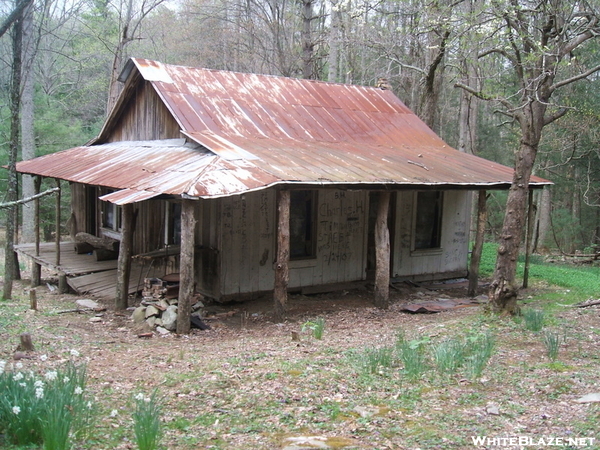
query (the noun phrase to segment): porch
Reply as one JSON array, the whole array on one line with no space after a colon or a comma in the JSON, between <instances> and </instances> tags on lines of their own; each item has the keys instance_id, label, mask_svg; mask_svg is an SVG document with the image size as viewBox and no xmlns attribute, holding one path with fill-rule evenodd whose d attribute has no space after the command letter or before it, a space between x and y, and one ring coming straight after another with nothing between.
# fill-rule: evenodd
<instances>
[{"instance_id":1,"label":"porch","mask_svg":"<svg viewBox=\"0 0 600 450\"><path fill-rule=\"evenodd\" d=\"M39 255L36 255L35 244L20 244L14 247L19 255L27 257L48 271L66 275L67 285L77 293L81 295L86 295L105 300L114 300L116 295L117 273L117 260L97 261L93 254L76 254L74 243L67 241L60 243L60 259L57 265L56 243L41 243ZM131 296L143 288L144 278L164 276L163 270L157 269L153 263L154 258L133 258L132 261L128 292Z\"/></svg>"}]
</instances>

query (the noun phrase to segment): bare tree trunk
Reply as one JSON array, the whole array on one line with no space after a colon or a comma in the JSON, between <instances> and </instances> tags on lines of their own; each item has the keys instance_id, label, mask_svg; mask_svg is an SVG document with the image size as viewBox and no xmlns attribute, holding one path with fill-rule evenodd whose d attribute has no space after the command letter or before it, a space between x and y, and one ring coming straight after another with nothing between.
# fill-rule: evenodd
<instances>
[{"instance_id":1,"label":"bare tree trunk","mask_svg":"<svg viewBox=\"0 0 600 450\"><path fill-rule=\"evenodd\" d=\"M315 79L314 60L314 44L312 41L312 20L314 19L313 12L313 4L314 0L302 0L302 21L303 25L302 34L302 63L303 79Z\"/></svg>"},{"instance_id":2,"label":"bare tree trunk","mask_svg":"<svg viewBox=\"0 0 600 450\"><path fill-rule=\"evenodd\" d=\"M526 219L527 205L530 179L536 154L536 148L528 143L534 141L524 137L521 142L514 174L506 205L506 210L497 256L494 278L490 287L490 305L493 312L505 314L517 314L519 309L517 303L518 287L516 283L516 271L520 245L522 241ZM526 136L531 138L531 133Z\"/></svg>"},{"instance_id":3,"label":"bare tree trunk","mask_svg":"<svg viewBox=\"0 0 600 450\"><path fill-rule=\"evenodd\" d=\"M23 21L23 82L21 106L21 124L22 160L31 159L35 157L34 107L34 81L33 62L35 51L35 46L33 28L33 15L32 8L28 7L24 12ZM31 243L35 241L34 223L35 219L35 211L30 204L24 204L22 208L22 232L21 237L23 242ZM35 194L34 178L31 175L22 174L22 198L28 198Z\"/></svg>"},{"instance_id":4,"label":"bare tree trunk","mask_svg":"<svg viewBox=\"0 0 600 450\"><path fill-rule=\"evenodd\" d=\"M20 104L22 64L22 21L20 17L13 23L12 46L12 74L10 100L11 124L8 165L8 180L6 200L9 202L18 200L18 182L16 168L16 163L18 155L19 144ZM3 299L12 299L12 291L13 281L15 277L16 267L14 254L15 232L16 219L18 207L15 205L7 208L6 219L6 239Z\"/></svg>"},{"instance_id":5,"label":"bare tree trunk","mask_svg":"<svg viewBox=\"0 0 600 450\"><path fill-rule=\"evenodd\" d=\"M478 285L480 264L485 234L485 228L487 220L487 194L485 190L480 190L478 194L477 223L476 233L474 246L472 251L468 278L469 282L468 289L468 295L472 297L476 295Z\"/></svg>"},{"instance_id":6,"label":"bare tree trunk","mask_svg":"<svg viewBox=\"0 0 600 450\"><path fill-rule=\"evenodd\" d=\"M551 193L550 189L542 189L538 195L538 207L536 213L536 221L533 247L532 252L537 252L538 250L546 248L545 243L550 227L551 201Z\"/></svg>"},{"instance_id":7,"label":"bare tree trunk","mask_svg":"<svg viewBox=\"0 0 600 450\"><path fill-rule=\"evenodd\" d=\"M289 280L290 233L290 200L291 198L289 190L279 190L277 194L277 207L278 213L277 224L277 256L275 268L274 293L274 315L276 321L283 321L287 310L287 291Z\"/></svg>"},{"instance_id":8,"label":"bare tree trunk","mask_svg":"<svg viewBox=\"0 0 600 450\"><path fill-rule=\"evenodd\" d=\"M181 236L180 259L180 284L178 302L176 334L188 334L191 326L191 309L192 301L195 291L195 238L196 234L195 201L191 200L183 200L181 215Z\"/></svg>"},{"instance_id":9,"label":"bare tree trunk","mask_svg":"<svg viewBox=\"0 0 600 450\"><path fill-rule=\"evenodd\" d=\"M379 194L377 215L375 227L376 268L375 281L375 304L378 308L387 309L389 305L390 260L390 238L388 226L388 217L391 192L387 191L383 191Z\"/></svg>"},{"instance_id":10,"label":"bare tree trunk","mask_svg":"<svg viewBox=\"0 0 600 450\"><path fill-rule=\"evenodd\" d=\"M329 35L329 45L328 68L328 76L327 81L332 82L338 82L338 62L340 38L340 12L337 8L337 2L332 2L331 25Z\"/></svg>"}]
</instances>

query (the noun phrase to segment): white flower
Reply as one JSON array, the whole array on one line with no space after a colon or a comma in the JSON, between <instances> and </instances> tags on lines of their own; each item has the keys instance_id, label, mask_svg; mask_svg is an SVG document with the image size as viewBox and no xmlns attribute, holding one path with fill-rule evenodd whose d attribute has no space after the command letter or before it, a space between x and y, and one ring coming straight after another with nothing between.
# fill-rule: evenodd
<instances>
[{"instance_id":1,"label":"white flower","mask_svg":"<svg viewBox=\"0 0 600 450\"><path fill-rule=\"evenodd\" d=\"M44 397L44 392L43 388L39 387L37 389L36 387L35 394L36 398L41 399Z\"/></svg>"},{"instance_id":2,"label":"white flower","mask_svg":"<svg viewBox=\"0 0 600 450\"><path fill-rule=\"evenodd\" d=\"M21 412L21 408L17 406L13 406L12 408L12 412L16 415L17 415Z\"/></svg>"},{"instance_id":3,"label":"white flower","mask_svg":"<svg viewBox=\"0 0 600 450\"><path fill-rule=\"evenodd\" d=\"M87 408L91 410L92 408L92 402L90 401L88 401L86 405L87 407Z\"/></svg>"},{"instance_id":4,"label":"white flower","mask_svg":"<svg viewBox=\"0 0 600 450\"><path fill-rule=\"evenodd\" d=\"M36 380L34 384L34 387L37 388L43 388L44 386L44 385L43 381L39 380Z\"/></svg>"},{"instance_id":5,"label":"white flower","mask_svg":"<svg viewBox=\"0 0 600 450\"><path fill-rule=\"evenodd\" d=\"M20 386L24 388L28 385L24 382L22 382L18 384L20 385Z\"/></svg>"},{"instance_id":6,"label":"white flower","mask_svg":"<svg viewBox=\"0 0 600 450\"><path fill-rule=\"evenodd\" d=\"M44 354L40 356L40 360L43 362L47 360L48 358L49 357L45 354Z\"/></svg>"},{"instance_id":7,"label":"white flower","mask_svg":"<svg viewBox=\"0 0 600 450\"><path fill-rule=\"evenodd\" d=\"M65 377L64 376L63 381L65 384L69 383L70 379L69 377Z\"/></svg>"},{"instance_id":8,"label":"white flower","mask_svg":"<svg viewBox=\"0 0 600 450\"><path fill-rule=\"evenodd\" d=\"M20 372L16 373L13 377L14 381L18 381L24 378L24 376L22 372Z\"/></svg>"},{"instance_id":9,"label":"white flower","mask_svg":"<svg viewBox=\"0 0 600 450\"><path fill-rule=\"evenodd\" d=\"M6 361L2 360L0 360L0 374L4 373L5 368L6 364Z\"/></svg>"},{"instance_id":10,"label":"white flower","mask_svg":"<svg viewBox=\"0 0 600 450\"><path fill-rule=\"evenodd\" d=\"M71 356L75 357L79 357L80 355L79 351L78 351L75 349L71 349L70 352Z\"/></svg>"},{"instance_id":11,"label":"white flower","mask_svg":"<svg viewBox=\"0 0 600 450\"><path fill-rule=\"evenodd\" d=\"M19 362L15 363L15 368L18 369L22 369L23 367L23 363Z\"/></svg>"},{"instance_id":12,"label":"white flower","mask_svg":"<svg viewBox=\"0 0 600 450\"><path fill-rule=\"evenodd\" d=\"M118 411L115 409L113 409L110 414L110 417L116 417L118 415Z\"/></svg>"},{"instance_id":13,"label":"white flower","mask_svg":"<svg viewBox=\"0 0 600 450\"><path fill-rule=\"evenodd\" d=\"M144 402L149 403L150 403L151 399L150 397L146 397L145 399L144 397Z\"/></svg>"},{"instance_id":14,"label":"white flower","mask_svg":"<svg viewBox=\"0 0 600 450\"><path fill-rule=\"evenodd\" d=\"M83 389L79 386L77 386L74 391L75 394L78 395L82 394L83 393Z\"/></svg>"},{"instance_id":15,"label":"white flower","mask_svg":"<svg viewBox=\"0 0 600 450\"><path fill-rule=\"evenodd\" d=\"M144 396L143 393L139 393L137 394L136 394L134 398L136 398L134 399L140 401L144 400Z\"/></svg>"},{"instance_id":16,"label":"white flower","mask_svg":"<svg viewBox=\"0 0 600 450\"><path fill-rule=\"evenodd\" d=\"M54 380L56 379L58 375L56 371L50 371L45 374L45 378L50 381Z\"/></svg>"}]
</instances>

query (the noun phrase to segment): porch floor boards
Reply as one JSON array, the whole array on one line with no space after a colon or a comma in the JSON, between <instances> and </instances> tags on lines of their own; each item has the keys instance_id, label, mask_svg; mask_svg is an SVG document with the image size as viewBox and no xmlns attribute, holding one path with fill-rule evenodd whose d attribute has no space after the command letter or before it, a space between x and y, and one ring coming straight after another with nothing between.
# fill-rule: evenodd
<instances>
[{"instance_id":1,"label":"porch floor boards","mask_svg":"<svg viewBox=\"0 0 600 450\"><path fill-rule=\"evenodd\" d=\"M107 300L114 300L116 293L117 271L117 260L97 261L92 254L77 254L74 249L74 244L70 242L60 242L60 264L56 265L56 243L40 243L40 255L35 255L35 244L20 244L14 247L19 254L29 257L35 262L52 271L61 272L67 275L67 284L80 295L84 294ZM142 289L144 278L165 275L156 273L149 263L141 263L133 258L128 291L130 295Z\"/></svg>"}]
</instances>

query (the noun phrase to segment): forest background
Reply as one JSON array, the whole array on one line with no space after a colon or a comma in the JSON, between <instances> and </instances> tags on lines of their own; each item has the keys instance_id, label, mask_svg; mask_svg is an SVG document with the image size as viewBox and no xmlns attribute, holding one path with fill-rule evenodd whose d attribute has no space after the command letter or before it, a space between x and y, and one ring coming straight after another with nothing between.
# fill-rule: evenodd
<instances>
[{"instance_id":1,"label":"forest background","mask_svg":"<svg viewBox=\"0 0 600 450\"><path fill-rule=\"evenodd\" d=\"M518 122L491 99L511 99L520 93L519 81L503 53L516 49L513 34L506 32L509 12L532 11L542 5L549 18L571 16L575 28L586 20L582 12L598 16L599 2L551 0L536 2L524 0L499 0L488 2L464 0L32 0L23 19L21 103L19 159L25 159L81 145L97 135L120 87L116 79L129 55L152 59L166 63L366 85L385 84L452 147L512 166L522 137ZM555 186L536 194L535 251L558 250L566 254L593 252L600 241L600 166L599 121L600 90L597 67L600 56L598 39L590 39L563 59L558 67L565 73L589 73L587 77L564 86L551 105L567 113L544 128L533 172L554 182ZM11 139L11 85L14 74L13 40L6 34L0 41L0 163L7 164ZM492 239L501 233L506 192L495 193L489 198L488 237ZM54 231L54 200L48 197L41 207L47 211L42 226L48 241ZM0 0L0 24L20 2ZM7 193L8 174L0 173L0 192ZM478 97L460 86L486 93L486 98ZM29 208L24 208L21 222L28 223ZM536 23L520 32L535 34ZM28 196L24 182L22 195Z\"/></svg>"}]
</instances>

